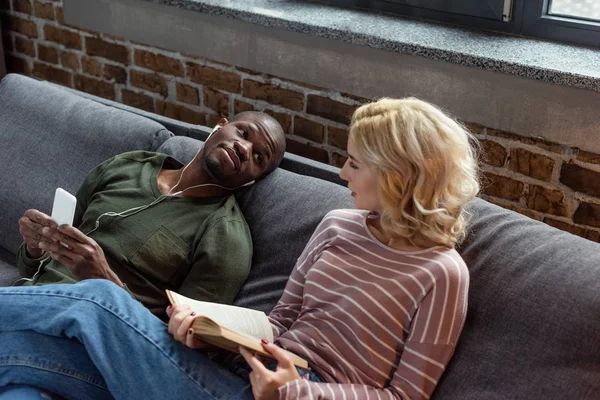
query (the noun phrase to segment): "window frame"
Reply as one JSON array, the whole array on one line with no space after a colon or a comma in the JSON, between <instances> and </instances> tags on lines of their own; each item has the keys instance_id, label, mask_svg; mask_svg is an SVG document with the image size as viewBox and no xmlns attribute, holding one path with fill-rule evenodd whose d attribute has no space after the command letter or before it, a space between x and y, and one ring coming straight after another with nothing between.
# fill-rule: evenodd
<instances>
[{"instance_id":1,"label":"window frame","mask_svg":"<svg viewBox=\"0 0 600 400\"><path fill-rule=\"evenodd\" d=\"M530 0L525 3L522 31L523 35L536 37L558 41L574 43L600 48L600 22L597 22L580 19L549 15L548 12L550 0Z\"/></svg>"},{"instance_id":2,"label":"window frame","mask_svg":"<svg viewBox=\"0 0 600 400\"><path fill-rule=\"evenodd\" d=\"M582 19L554 16L547 14L550 0L513 0L510 21L501 21L479 17L451 13L398 4L383 0L316 0L322 3L327 3L349 8L358 8L390 13L422 19L459 25L469 28L474 28L564 42L600 48L600 22L589 21Z\"/></svg>"}]
</instances>

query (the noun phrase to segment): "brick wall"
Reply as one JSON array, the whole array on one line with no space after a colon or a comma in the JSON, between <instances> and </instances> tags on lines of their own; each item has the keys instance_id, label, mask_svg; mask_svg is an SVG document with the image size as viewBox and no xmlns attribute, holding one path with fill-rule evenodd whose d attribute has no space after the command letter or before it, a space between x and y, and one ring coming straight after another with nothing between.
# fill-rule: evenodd
<instances>
[{"instance_id":1,"label":"brick wall","mask_svg":"<svg viewBox=\"0 0 600 400\"><path fill-rule=\"evenodd\" d=\"M229 117L243 110L255 110L267 112L279 120L287 135L289 151L340 167L346 159L347 125L352 112L368 99L213 61L202 57L156 48L110 36L66 26L63 19L62 0L0 0L2 34L8 71L29 75L190 123L215 125L221 117ZM523 137L466 122L487 152L482 164L485 174L485 185L482 198L591 240L600 241L600 155L542 140Z\"/></svg>"}]
</instances>

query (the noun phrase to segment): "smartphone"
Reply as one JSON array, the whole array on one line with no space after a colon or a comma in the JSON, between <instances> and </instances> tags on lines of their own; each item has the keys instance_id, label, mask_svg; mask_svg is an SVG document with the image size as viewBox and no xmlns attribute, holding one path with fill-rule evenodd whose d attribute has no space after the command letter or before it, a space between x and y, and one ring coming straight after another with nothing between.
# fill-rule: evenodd
<instances>
[{"instance_id":1,"label":"smartphone","mask_svg":"<svg viewBox=\"0 0 600 400\"><path fill-rule=\"evenodd\" d=\"M73 224L74 216L77 202L76 197L61 188L56 188L51 217L59 226L64 224L71 225Z\"/></svg>"}]
</instances>

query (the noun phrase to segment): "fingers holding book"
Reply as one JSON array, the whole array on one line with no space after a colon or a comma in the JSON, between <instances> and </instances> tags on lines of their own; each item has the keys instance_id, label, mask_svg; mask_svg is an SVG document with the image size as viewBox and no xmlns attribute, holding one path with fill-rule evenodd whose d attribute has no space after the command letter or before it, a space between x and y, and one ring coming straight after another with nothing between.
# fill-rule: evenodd
<instances>
[{"instance_id":1,"label":"fingers holding book","mask_svg":"<svg viewBox=\"0 0 600 400\"><path fill-rule=\"evenodd\" d=\"M207 345L195 337L191 328L193 322L197 315L192 311L188 305L175 305L167 307L167 314L169 317L168 332L179 342L193 349L199 349L206 348Z\"/></svg>"},{"instance_id":2,"label":"fingers holding book","mask_svg":"<svg viewBox=\"0 0 600 400\"><path fill-rule=\"evenodd\" d=\"M254 397L258 400L265 399L277 398L277 392L278 388L290 382L301 378L291 358L282 349L275 345L262 339L261 343L265 351L269 353L277 362L276 370L272 371L265 366L257 356L253 354L245 348L240 345L239 351L252 369L252 371L249 376Z\"/></svg>"}]
</instances>

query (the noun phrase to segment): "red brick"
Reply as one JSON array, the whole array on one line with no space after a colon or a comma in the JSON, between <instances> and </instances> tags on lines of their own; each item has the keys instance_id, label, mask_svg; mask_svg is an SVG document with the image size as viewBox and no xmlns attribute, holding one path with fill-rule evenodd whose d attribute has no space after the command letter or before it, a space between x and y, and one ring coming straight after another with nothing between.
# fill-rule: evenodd
<instances>
[{"instance_id":1,"label":"red brick","mask_svg":"<svg viewBox=\"0 0 600 400\"><path fill-rule=\"evenodd\" d=\"M122 99L124 104L144 110L150 112L155 112L154 103L154 99L151 97L144 94L135 92L123 88L122 93Z\"/></svg>"},{"instance_id":2,"label":"red brick","mask_svg":"<svg viewBox=\"0 0 600 400\"><path fill-rule=\"evenodd\" d=\"M5 53L10 52L14 50L12 38L10 35L6 34L2 34L2 40L3 46Z\"/></svg>"},{"instance_id":3,"label":"red brick","mask_svg":"<svg viewBox=\"0 0 600 400\"><path fill-rule=\"evenodd\" d=\"M504 166L507 156L507 152L505 148L500 144L494 141L488 140L480 140L481 147L484 153L483 156L483 161L488 164L494 166L500 167Z\"/></svg>"},{"instance_id":4,"label":"red brick","mask_svg":"<svg viewBox=\"0 0 600 400\"><path fill-rule=\"evenodd\" d=\"M137 50L136 48L134 56L135 64L139 66L163 73L176 76L184 76L184 67L181 61L162 55L142 50Z\"/></svg>"},{"instance_id":5,"label":"red brick","mask_svg":"<svg viewBox=\"0 0 600 400\"><path fill-rule=\"evenodd\" d=\"M154 111L154 99L151 97L144 94L131 91L132 90L123 89L121 92L123 99L123 103L129 106L137 108L153 113Z\"/></svg>"},{"instance_id":6,"label":"red brick","mask_svg":"<svg viewBox=\"0 0 600 400\"><path fill-rule=\"evenodd\" d=\"M130 81L132 86L147 90L153 92L161 94L163 97L167 97L168 93L168 85L166 79L163 78L155 74L147 73L135 70L131 70L130 75Z\"/></svg>"},{"instance_id":7,"label":"red brick","mask_svg":"<svg viewBox=\"0 0 600 400\"><path fill-rule=\"evenodd\" d=\"M125 46L118 44L108 42L100 38L91 37L87 37L85 42L86 46L87 54L91 56L95 56L104 58L118 62L125 65L129 65L129 50Z\"/></svg>"},{"instance_id":8,"label":"red brick","mask_svg":"<svg viewBox=\"0 0 600 400\"><path fill-rule=\"evenodd\" d=\"M238 114L245 111L254 111L254 107L252 104L236 99L234 102L234 114Z\"/></svg>"},{"instance_id":9,"label":"red brick","mask_svg":"<svg viewBox=\"0 0 600 400\"><path fill-rule=\"evenodd\" d=\"M69 69L75 71L79 71L81 66L80 63L79 59L79 55L75 53L67 51L61 51L60 57L61 59L61 65L67 69Z\"/></svg>"},{"instance_id":10,"label":"red brick","mask_svg":"<svg viewBox=\"0 0 600 400\"><path fill-rule=\"evenodd\" d=\"M178 120L186 122L192 124L201 125L205 125L206 121L206 118L204 114L195 111L183 106L158 100L156 100L155 112L161 115Z\"/></svg>"},{"instance_id":11,"label":"red brick","mask_svg":"<svg viewBox=\"0 0 600 400\"><path fill-rule=\"evenodd\" d=\"M314 142L323 143L325 129L323 125L318 123L301 117L295 116L294 119L294 134L308 139Z\"/></svg>"},{"instance_id":12,"label":"red brick","mask_svg":"<svg viewBox=\"0 0 600 400\"><path fill-rule=\"evenodd\" d=\"M204 66L187 62L187 74L191 81L202 84L209 87L226 91L232 93L240 93L241 89L241 79L239 75L233 72L225 71L206 66Z\"/></svg>"},{"instance_id":13,"label":"red brick","mask_svg":"<svg viewBox=\"0 0 600 400\"><path fill-rule=\"evenodd\" d=\"M199 92L197 88L177 82L176 89L177 94L176 96L178 101L194 105L199 105L200 101L199 96Z\"/></svg>"},{"instance_id":14,"label":"red brick","mask_svg":"<svg viewBox=\"0 0 600 400\"><path fill-rule=\"evenodd\" d=\"M46 40L61 44L68 48L73 49L82 50L82 40L80 34L71 31L46 24L44 27L44 37Z\"/></svg>"},{"instance_id":15,"label":"red brick","mask_svg":"<svg viewBox=\"0 0 600 400\"><path fill-rule=\"evenodd\" d=\"M63 7L57 6L55 9L55 18L58 23L62 25L65 25L64 18L64 14Z\"/></svg>"},{"instance_id":16,"label":"red brick","mask_svg":"<svg viewBox=\"0 0 600 400\"><path fill-rule=\"evenodd\" d=\"M37 17L50 20L54 20L54 13L53 4L51 3L42 3L38 1L35 1L34 6L34 15Z\"/></svg>"},{"instance_id":17,"label":"red brick","mask_svg":"<svg viewBox=\"0 0 600 400\"><path fill-rule=\"evenodd\" d=\"M529 194L527 201L527 207L534 210L559 216L568 216L568 212L567 207L564 201L564 193L558 190L550 189L535 185L530 185Z\"/></svg>"},{"instance_id":18,"label":"red brick","mask_svg":"<svg viewBox=\"0 0 600 400\"><path fill-rule=\"evenodd\" d=\"M481 124L480 124L469 122L462 121L462 123L466 129L467 128L472 134L478 135L482 133L484 128Z\"/></svg>"},{"instance_id":19,"label":"red brick","mask_svg":"<svg viewBox=\"0 0 600 400\"><path fill-rule=\"evenodd\" d=\"M591 229L588 229L585 236L586 239L596 242L600 242L600 231L595 230Z\"/></svg>"},{"instance_id":20,"label":"red brick","mask_svg":"<svg viewBox=\"0 0 600 400\"><path fill-rule=\"evenodd\" d=\"M267 74L263 74L266 78L270 79L271 78L275 78L287 83L291 83L298 86L315 90L322 91L327 91L328 89L318 86L313 85L303 82L273 75ZM260 75L260 73L256 72L253 73L256 75ZM352 95L348 95L349 98Z\"/></svg>"},{"instance_id":21,"label":"red brick","mask_svg":"<svg viewBox=\"0 0 600 400\"><path fill-rule=\"evenodd\" d=\"M553 218L545 217L543 221L545 223L558 229L583 237L585 237L586 233L586 229L582 227L577 226L567 222L554 219Z\"/></svg>"},{"instance_id":22,"label":"red brick","mask_svg":"<svg viewBox=\"0 0 600 400\"><path fill-rule=\"evenodd\" d=\"M343 167L346 162L348 158L347 156L337 153L332 153L332 160L331 164L336 167L341 168Z\"/></svg>"},{"instance_id":23,"label":"red brick","mask_svg":"<svg viewBox=\"0 0 600 400\"><path fill-rule=\"evenodd\" d=\"M539 214L534 211L521 207L512 202L507 201L502 199L498 199L491 197L484 196L486 201L494 204L506 209L514 211L520 214L536 220L542 220L542 218L538 216Z\"/></svg>"},{"instance_id":24,"label":"red brick","mask_svg":"<svg viewBox=\"0 0 600 400\"><path fill-rule=\"evenodd\" d=\"M268 74L267 74L254 70L238 66L236 66L235 69L241 72L251 75L266 77L268 77Z\"/></svg>"},{"instance_id":25,"label":"red brick","mask_svg":"<svg viewBox=\"0 0 600 400\"><path fill-rule=\"evenodd\" d=\"M346 93L340 93L341 95L345 97L353 100L358 102L362 104L366 104L372 102L373 100L374 99L366 98L361 96L357 96L352 94ZM319 91L327 91L327 89L322 89Z\"/></svg>"},{"instance_id":26,"label":"red brick","mask_svg":"<svg viewBox=\"0 0 600 400\"><path fill-rule=\"evenodd\" d=\"M216 126L223 118L224 117L218 114L207 114L206 116L206 120L205 125L208 126Z\"/></svg>"},{"instance_id":27,"label":"red brick","mask_svg":"<svg viewBox=\"0 0 600 400\"><path fill-rule=\"evenodd\" d=\"M245 79L243 83L243 93L244 97L266 101L271 104L277 105L291 110L302 111L304 107L304 94L294 91L248 79Z\"/></svg>"},{"instance_id":28,"label":"red brick","mask_svg":"<svg viewBox=\"0 0 600 400\"><path fill-rule=\"evenodd\" d=\"M484 173L485 180L483 186L483 193L490 196L517 201L522 197L524 186L523 182L522 182L509 178L487 172Z\"/></svg>"},{"instance_id":29,"label":"red brick","mask_svg":"<svg viewBox=\"0 0 600 400\"><path fill-rule=\"evenodd\" d=\"M70 87L72 86L72 73L49 65L38 62L34 63L33 75L39 78L65 86Z\"/></svg>"},{"instance_id":30,"label":"red brick","mask_svg":"<svg viewBox=\"0 0 600 400\"><path fill-rule=\"evenodd\" d=\"M93 58L85 56L83 56L81 61L82 67L82 71L85 73L96 76L101 76L102 74L102 67L101 63L97 60Z\"/></svg>"},{"instance_id":31,"label":"red brick","mask_svg":"<svg viewBox=\"0 0 600 400\"><path fill-rule=\"evenodd\" d=\"M4 15L2 19L2 26L3 30L8 31L12 31L20 33L31 38L37 38L38 36L37 26L33 21L22 18L12 15Z\"/></svg>"},{"instance_id":32,"label":"red brick","mask_svg":"<svg viewBox=\"0 0 600 400\"><path fill-rule=\"evenodd\" d=\"M108 81L113 81L120 84L125 84L127 81L127 73L126 69L121 67L108 64L105 64L104 69L104 79Z\"/></svg>"},{"instance_id":33,"label":"red brick","mask_svg":"<svg viewBox=\"0 0 600 400\"><path fill-rule=\"evenodd\" d=\"M563 164L561 169L560 182L576 191L588 194L593 196L600 197L600 172L598 172L584 168L575 164Z\"/></svg>"},{"instance_id":34,"label":"red brick","mask_svg":"<svg viewBox=\"0 0 600 400\"><path fill-rule=\"evenodd\" d=\"M493 136L515 141L525 144L537 146L537 147L559 154L564 154L564 146L559 144L548 141L544 139L528 137L523 136L511 133L488 128L486 133L490 136Z\"/></svg>"},{"instance_id":35,"label":"red brick","mask_svg":"<svg viewBox=\"0 0 600 400\"><path fill-rule=\"evenodd\" d=\"M31 70L28 61L22 58L10 55L6 55L6 65L8 73L15 73L27 75L31 75Z\"/></svg>"},{"instance_id":36,"label":"red brick","mask_svg":"<svg viewBox=\"0 0 600 400\"><path fill-rule=\"evenodd\" d=\"M340 129L329 126L328 128L328 144L343 150L347 150L348 135L349 133L348 129Z\"/></svg>"},{"instance_id":37,"label":"red brick","mask_svg":"<svg viewBox=\"0 0 600 400\"><path fill-rule=\"evenodd\" d=\"M264 110L265 113L270 115L278 121L282 127L284 133L291 133L291 125L292 119L290 115L286 113L281 113L271 110L268 109Z\"/></svg>"},{"instance_id":38,"label":"red brick","mask_svg":"<svg viewBox=\"0 0 600 400\"><path fill-rule=\"evenodd\" d=\"M51 46L47 46L37 42L38 52L38 57L40 60L55 64L59 64L59 57L58 48Z\"/></svg>"},{"instance_id":39,"label":"red brick","mask_svg":"<svg viewBox=\"0 0 600 400\"><path fill-rule=\"evenodd\" d=\"M579 150L577 157L577 159L587 163L596 164L600 164L600 154L598 154L581 150Z\"/></svg>"},{"instance_id":40,"label":"red brick","mask_svg":"<svg viewBox=\"0 0 600 400\"><path fill-rule=\"evenodd\" d=\"M115 99L115 90L114 85L101 80L84 76L79 74L75 76L75 88L82 91L101 97L113 100Z\"/></svg>"},{"instance_id":41,"label":"red brick","mask_svg":"<svg viewBox=\"0 0 600 400\"><path fill-rule=\"evenodd\" d=\"M24 54L34 58L36 57L35 45L33 41L23 38L19 36L15 36L15 50L16 52Z\"/></svg>"},{"instance_id":42,"label":"red brick","mask_svg":"<svg viewBox=\"0 0 600 400\"><path fill-rule=\"evenodd\" d=\"M307 101L307 113L318 116L347 125L350 123L351 116L357 107L349 105L316 95L309 95Z\"/></svg>"},{"instance_id":43,"label":"red brick","mask_svg":"<svg viewBox=\"0 0 600 400\"><path fill-rule=\"evenodd\" d=\"M532 152L524 149L517 148L511 150L510 163L510 168L514 171L544 181L550 181L555 162L554 160L544 155Z\"/></svg>"},{"instance_id":44,"label":"red brick","mask_svg":"<svg viewBox=\"0 0 600 400\"><path fill-rule=\"evenodd\" d=\"M582 202L579 206L575 213L573 218L575 222L579 224L584 225L595 227L600 227L600 204L589 203L587 202Z\"/></svg>"},{"instance_id":45,"label":"red brick","mask_svg":"<svg viewBox=\"0 0 600 400\"><path fill-rule=\"evenodd\" d=\"M222 116L229 116L229 95L219 92L208 87L204 87L204 105L209 108L212 109Z\"/></svg>"},{"instance_id":46,"label":"red brick","mask_svg":"<svg viewBox=\"0 0 600 400\"><path fill-rule=\"evenodd\" d=\"M32 14L33 10L33 8L30 0L13 0L13 10L19 12L28 14Z\"/></svg>"},{"instance_id":47,"label":"red brick","mask_svg":"<svg viewBox=\"0 0 600 400\"><path fill-rule=\"evenodd\" d=\"M324 163L328 163L329 159L328 155L326 150L307 144L300 143L290 139L286 139L286 151Z\"/></svg>"}]
</instances>

